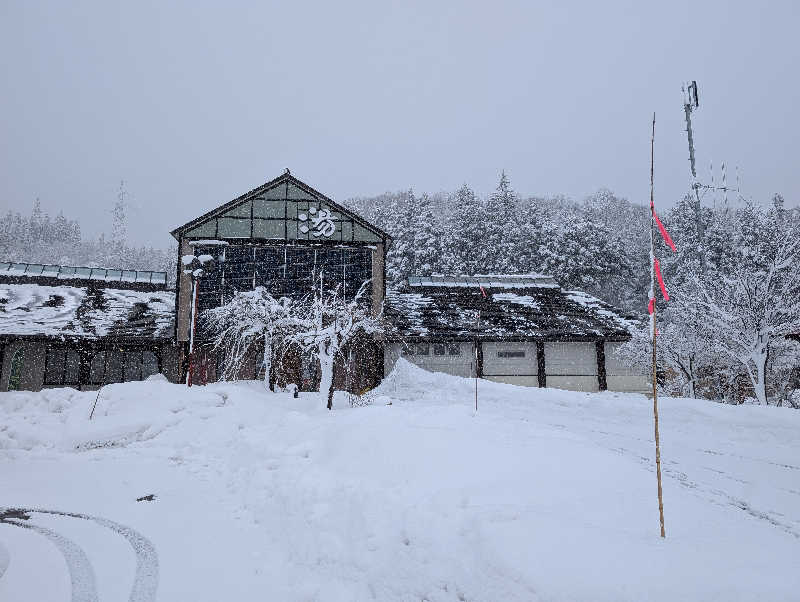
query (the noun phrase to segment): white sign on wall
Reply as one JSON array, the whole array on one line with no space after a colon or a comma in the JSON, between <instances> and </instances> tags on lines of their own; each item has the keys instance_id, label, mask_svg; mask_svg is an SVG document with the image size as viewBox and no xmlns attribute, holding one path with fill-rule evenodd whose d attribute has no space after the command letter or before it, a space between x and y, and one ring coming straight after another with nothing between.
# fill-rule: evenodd
<instances>
[{"instance_id":1,"label":"white sign on wall","mask_svg":"<svg viewBox=\"0 0 800 602\"><path fill-rule=\"evenodd\" d=\"M318 209L312 206L309 210L309 215L302 213L297 218L303 222L311 221L311 226L304 224L300 226L300 231L305 234L311 231L313 236L317 237L321 236L330 237L336 230L333 220L329 211L325 209Z\"/></svg>"}]
</instances>

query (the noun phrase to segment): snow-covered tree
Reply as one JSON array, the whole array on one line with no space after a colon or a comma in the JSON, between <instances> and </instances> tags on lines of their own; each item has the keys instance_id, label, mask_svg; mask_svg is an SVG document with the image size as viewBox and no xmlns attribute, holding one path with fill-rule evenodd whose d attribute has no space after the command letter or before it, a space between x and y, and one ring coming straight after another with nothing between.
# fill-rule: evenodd
<instances>
[{"instance_id":1,"label":"snow-covered tree","mask_svg":"<svg viewBox=\"0 0 800 602\"><path fill-rule=\"evenodd\" d=\"M263 361L265 386L273 390L275 380L272 376L272 358L275 347L280 345L282 339L304 324L291 300L284 297L276 299L263 286L251 291L236 292L229 303L203 312L203 325L210 335L212 348L225 352L224 374L223 379L235 381L242 366L252 350L259 343L263 343Z\"/></svg>"},{"instance_id":2,"label":"snow-covered tree","mask_svg":"<svg viewBox=\"0 0 800 602\"><path fill-rule=\"evenodd\" d=\"M123 181L121 181L119 190L112 211L112 230L110 243L111 247L109 255L111 265L115 266L120 266L124 261L125 251L128 243L127 238L127 204L125 198L127 194Z\"/></svg>"},{"instance_id":3,"label":"snow-covered tree","mask_svg":"<svg viewBox=\"0 0 800 602\"><path fill-rule=\"evenodd\" d=\"M305 353L310 353L319 361L321 372L320 395L326 402L328 409L332 409L334 386L334 367L336 359L341 355L346 347L354 342L358 337L375 335L382 330L381 320L371 315L369 305L366 301L365 295L370 281L366 281L352 300L348 302L339 295L338 289L328 292L316 292L312 300L297 305L295 315L300 321L296 329L286 337L287 345L294 345Z\"/></svg>"},{"instance_id":4,"label":"snow-covered tree","mask_svg":"<svg viewBox=\"0 0 800 602\"><path fill-rule=\"evenodd\" d=\"M704 330L694 316L675 311L671 307L661 314L658 330L658 370L667 375L664 388L667 394L679 396L698 397L702 377L705 369L714 363L714 350ZM618 349L617 354L625 363L641 368L646 375L652 368L652 329L644 322L641 327L633 330L631 339Z\"/></svg>"},{"instance_id":5,"label":"snow-covered tree","mask_svg":"<svg viewBox=\"0 0 800 602\"><path fill-rule=\"evenodd\" d=\"M731 274L707 272L702 276L695 276L692 281L696 295L681 298L681 309L695 316L699 323L703 323L717 349L745 369L759 403L767 405L767 367L771 354L778 353L787 342L785 336L800 332L800 239L795 232L781 232L776 240L751 239L756 243L755 248L743 247L738 268ZM746 231L741 240L746 240L750 237Z\"/></svg>"},{"instance_id":6,"label":"snow-covered tree","mask_svg":"<svg viewBox=\"0 0 800 602\"><path fill-rule=\"evenodd\" d=\"M464 184L455 194L452 200L453 212L446 228L443 244L443 255L441 265L444 270L453 274L473 274L486 272L486 256L487 252L486 235L487 216L485 207L474 191Z\"/></svg>"},{"instance_id":7,"label":"snow-covered tree","mask_svg":"<svg viewBox=\"0 0 800 602\"><path fill-rule=\"evenodd\" d=\"M484 241L486 262L484 269L487 273L513 273L519 270L517 251L521 242L522 234L519 222L516 218L518 199L511 187L510 181L506 173L502 170L496 190L489 196L486 206L486 232Z\"/></svg>"},{"instance_id":8,"label":"snow-covered tree","mask_svg":"<svg viewBox=\"0 0 800 602\"><path fill-rule=\"evenodd\" d=\"M441 238L442 234L440 221L435 211L431 197L427 194L423 194L417 201L411 228L413 239L414 255L413 274L420 275L429 275L437 271L441 255Z\"/></svg>"}]
</instances>

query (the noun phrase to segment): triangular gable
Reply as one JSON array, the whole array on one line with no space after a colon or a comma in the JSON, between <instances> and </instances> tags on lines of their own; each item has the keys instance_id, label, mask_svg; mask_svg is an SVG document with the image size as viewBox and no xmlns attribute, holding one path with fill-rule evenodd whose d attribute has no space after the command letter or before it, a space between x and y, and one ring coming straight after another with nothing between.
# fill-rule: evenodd
<instances>
[{"instance_id":1,"label":"triangular gable","mask_svg":"<svg viewBox=\"0 0 800 602\"><path fill-rule=\"evenodd\" d=\"M376 243L387 242L390 237L386 233L294 177L287 171L283 175L187 223L171 232L174 238L212 239L317 240Z\"/></svg>"}]
</instances>

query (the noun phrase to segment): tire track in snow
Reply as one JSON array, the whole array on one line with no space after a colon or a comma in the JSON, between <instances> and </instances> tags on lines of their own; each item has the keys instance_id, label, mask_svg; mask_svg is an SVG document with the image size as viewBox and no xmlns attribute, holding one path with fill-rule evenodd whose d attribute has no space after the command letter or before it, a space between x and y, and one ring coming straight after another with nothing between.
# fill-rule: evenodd
<instances>
[{"instance_id":1,"label":"tire track in snow","mask_svg":"<svg viewBox=\"0 0 800 602\"><path fill-rule=\"evenodd\" d=\"M147 538L134 529L107 519L84 514L56 511L44 509L30 509L29 512L62 516L92 521L119 534L127 540L136 555L136 567L133 585L129 598L129 602L155 602L159 576L159 569L158 556L154 546Z\"/></svg>"},{"instance_id":2,"label":"tire track in snow","mask_svg":"<svg viewBox=\"0 0 800 602\"><path fill-rule=\"evenodd\" d=\"M5 519L2 523L34 531L50 540L60 551L67 565L71 582L71 602L98 602L93 568L85 553L77 544L54 531L37 525L23 522L18 519Z\"/></svg>"},{"instance_id":3,"label":"tire track in snow","mask_svg":"<svg viewBox=\"0 0 800 602\"><path fill-rule=\"evenodd\" d=\"M7 550L4 546L2 542L0 542L0 578L1 580L7 568L10 561L10 556Z\"/></svg>"}]
</instances>

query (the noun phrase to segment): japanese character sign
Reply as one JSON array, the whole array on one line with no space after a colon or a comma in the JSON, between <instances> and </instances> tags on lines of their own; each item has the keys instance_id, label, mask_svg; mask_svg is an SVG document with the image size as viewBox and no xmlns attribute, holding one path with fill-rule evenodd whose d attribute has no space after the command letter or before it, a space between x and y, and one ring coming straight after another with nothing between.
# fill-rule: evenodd
<instances>
[{"instance_id":1,"label":"japanese character sign","mask_svg":"<svg viewBox=\"0 0 800 602\"><path fill-rule=\"evenodd\" d=\"M314 237L318 237L321 235L325 237L330 237L336 230L335 224L329 211L325 209L318 209L314 207L309 207L309 215L302 213L297 217L301 222L311 221L311 226L304 224L300 227L300 231L305 234L311 231Z\"/></svg>"}]
</instances>

